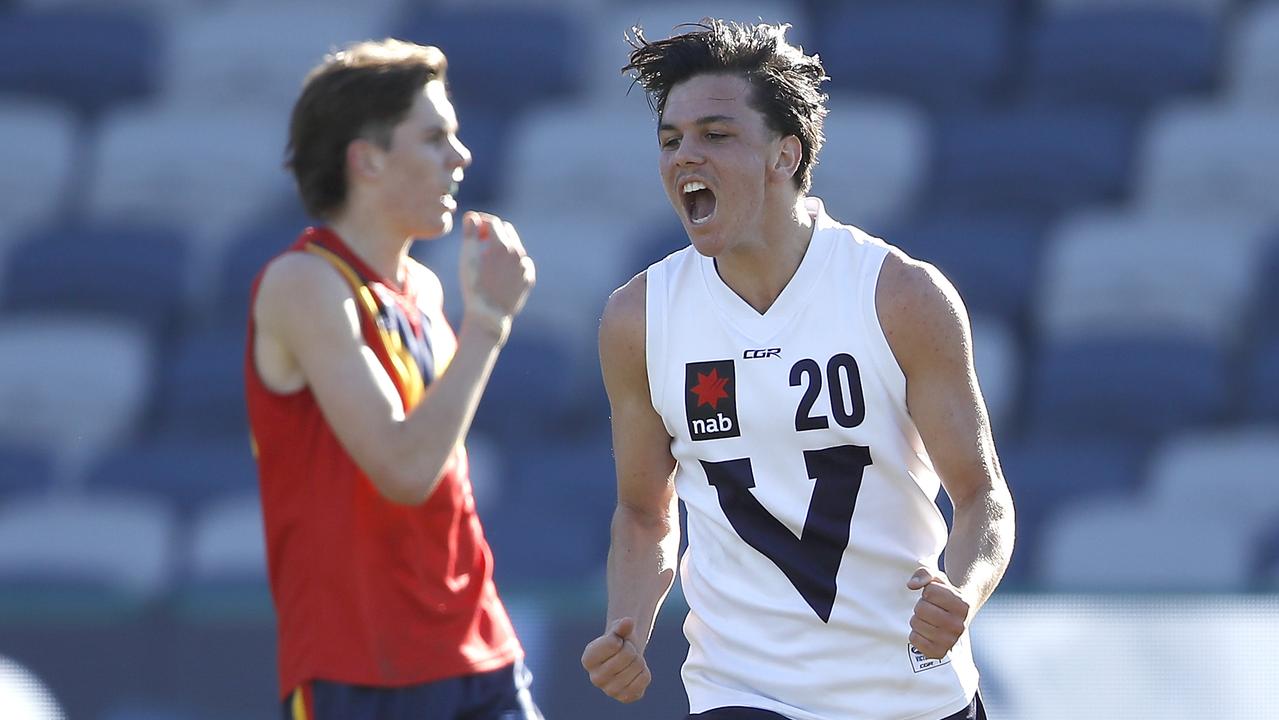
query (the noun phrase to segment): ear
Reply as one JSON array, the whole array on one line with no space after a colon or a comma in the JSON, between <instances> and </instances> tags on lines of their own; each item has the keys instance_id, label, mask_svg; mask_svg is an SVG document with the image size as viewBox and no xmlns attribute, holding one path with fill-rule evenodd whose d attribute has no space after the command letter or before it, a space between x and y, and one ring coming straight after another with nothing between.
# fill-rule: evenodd
<instances>
[{"instance_id":1,"label":"ear","mask_svg":"<svg viewBox=\"0 0 1279 720\"><path fill-rule=\"evenodd\" d=\"M779 180L789 180L795 175L802 157L802 146L798 138L793 135L786 135L779 140L776 158L773 167L773 171Z\"/></svg>"},{"instance_id":2,"label":"ear","mask_svg":"<svg viewBox=\"0 0 1279 720\"><path fill-rule=\"evenodd\" d=\"M346 149L346 160L349 178L359 177L367 179L373 179L379 175L384 165L384 151L374 143L364 138L356 138L349 143Z\"/></svg>"}]
</instances>

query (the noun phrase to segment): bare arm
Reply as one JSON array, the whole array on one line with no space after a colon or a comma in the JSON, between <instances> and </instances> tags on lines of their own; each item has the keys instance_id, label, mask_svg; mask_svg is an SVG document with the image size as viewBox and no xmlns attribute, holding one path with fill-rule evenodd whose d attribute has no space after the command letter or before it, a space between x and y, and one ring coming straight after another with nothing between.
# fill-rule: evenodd
<instances>
[{"instance_id":1,"label":"bare arm","mask_svg":"<svg viewBox=\"0 0 1279 720\"><path fill-rule=\"evenodd\" d=\"M272 263L264 276L253 311L257 329L255 361L264 378L271 374L296 377L296 387L309 386L338 439L388 500L415 505L429 497L466 434L513 315L519 308L532 282L532 268L516 238L514 244L491 242L485 247L480 276L507 292L490 292L487 307L475 312L468 302L456 353L446 372L430 385L418 406L406 414L392 381L362 337L356 301L346 281L323 259L300 253L289 254Z\"/></svg>"},{"instance_id":2,"label":"bare arm","mask_svg":"<svg viewBox=\"0 0 1279 720\"><path fill-rule=\"evenodd\" d=\"M907 407L954 507L954 523L946 551L948 580L964 603L954 608L965 625L995 589L1010 559L1014 537L1014 516L1011 498L997 459L986 410L973 365L971 332L966 311L954 287L933 267L892 252L884 261L876 297L877 310L887 339L907 379ZM923 578L924 599L945 598Z\"/></svg>"},{"instance_id":3,"label":"bare arm","mask_svg":"<svg viewBox=\"0 0 1279 720\"><path fill-rule=\"evenodd\" d=\"M670 437L651 403L645 357L645 278L642 274L614 293L606 307L600 331L601 366L611 406L614 450L617 468L618 504L612 523L612 539L608 561L608 608L605 632L587 647L582 660L594 683L613 698L627 703L641 698L651 677L642 658L658 611L674 581L679 541L677 502L673 486L675 461L670 451Z\"/></svg>"}]
</instances>

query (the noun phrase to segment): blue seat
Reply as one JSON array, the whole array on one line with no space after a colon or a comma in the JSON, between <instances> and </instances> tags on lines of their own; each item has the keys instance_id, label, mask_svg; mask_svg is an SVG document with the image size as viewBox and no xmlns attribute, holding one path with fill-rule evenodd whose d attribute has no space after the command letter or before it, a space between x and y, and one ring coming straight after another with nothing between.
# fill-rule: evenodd
<instances>
[{"instance_id":1,"label":"blue seat","mask_svg":"<svg viewBox=\"0 0 1279 720\"><path fill-rule=\"evenodd\" d=\"M1277 334L1255 351L1248 370L1246 385L1243 390L1246 399L1248 416L1255 420L1265 422L1279 422L1279 334Z\"/></svg>"},{"instance_id":2,"label":"blue seat","mask_svg":"<svg viewBox=\"0 0 1279 720\"><path fill-rule=\"evenodd\" d=\"M513 331L496 364L476 414L473 427L503 444L525 442L529 437L534 442L563 431L579 404L578 386L589 379L578 377L576 360L556 333L535 323L516 322Z\"/></svg>"},{"instance_id":3,"label":"blue seat","mask_svg":"<svg viewBox=\"0 0 1279 720\"><path fill-rule=\"evenodd\" d=\"M248 433L243 372L246 332L244 324L226 324L190 330L176 339L174 348L162 365L158 390L157 426L167 433L188 434L194 438L212 435L242 440Z\"/></svg>"},{"instance_id":4,"label":"blue seat","mask_svg":"<svg viewBox=\"0 0 1279 720\"><path fill-rule=\"evenodd\" d=\"M243 326L248 316L250 293L253 282L269 260L284 251L300 234L305 227L320 223L305 214L296 200L291 200L252 220L232 238L224 255L218 283L217 300L215 309L216 321Z\"/></svg>"},{"instance_id":5,"label":"blue seat","mask_svg":"<svg viewBox=\"0 0 1279 720\"><path fill-rule=\"evenodd\" d=\"M1144 445L1121 436L1086 439L1070 439L1049 434L1039 434L1000 445L999 459L1015 505L1017 530L1016 547L1006 578L1028 585L1034 576L1035 558L1039 557L1041 534L1058 507L1091 496L1130 495L1136 492L1142 481L1141 469L1146 449Z\"/></svg>"},{"instance_id":6,"label":"blue seat","mask_svg":"<svg viewBox=\"0 0 1279 720\"><path fill-rule=\"evenodd\" d=\"M0 45L5 51L5 61L0 64L0 92L30 94L54 98L86 112L101 111L116 103L140 100L153 95L157 87L162 53L162 34L157 22L145 14L132 11L82 8L73 10L37 11L0 14Z\"/></svg>"},{"instance_id":7,"label":"blue seat","mask_svg":"<svg viewBox=\"0 0 1279 720\"><path fill-rule=\"evenodd\" d=\"M985 110L943 115L938 124L934 178L935 203L948 207L1018 208L1023 210L1050 213L1077 205L1121 199L1126 192L1134 150L1134 126L1126 113L1110 108L1052 108L1041 106L1025 106L1004 110Z\"/></svg>"},{"instance_id":8,"label":"blue seat","mask_svg":"<svg viewBox=\"0 0 1279 720\"><path fill-rule=\"evenodd\" d=\"M0 498L8 495L47 489L52 477L52 458L47 454L28 448L12 446L6 443L0 443Z\"/></svg>"},{"instance_id":9,"label":"blue seat","mask_svg":"<svg viewBox=\"0 0 1279 720\"><path fill-rule=\"evenodd\" d=\"M488 209L498 196L499 186L504 171L508 150L507 144L509 136L508 127L510 120L509 111L501 110L471 99L465 99L457 104L456 110L459 123L459 137L472 153L472 164L464 170L464 180L460 185L457 199L460 209Z\"/></svg>"},{"instance_id":10,"label":"blue seat","mask_svg":"<svg viewBox=\"0 0 1279 720\"><path fill-rule=\"evenodd\" d=\"M1192 425L1224 420L1228 397L1228 366L1226 353L1206 343L1159 337L1122 339L1082 337L1046 343L1031 373L1031 419L1035 432L1068 436L1128 436L1152 439Z\"/></svg>"},{"instance_id":11,"label":"blue seat","mask_svg":"<svg viewBox=\"0 0 1279 720\"><path fill-rule=\"evenodd\" d=\"M508 5L489 7L413 8L398 24L397 37L438 47L447 55L450 86L456 101L465 106L484 105L509 115L531 104L570 94L582 85L583 71L575 53L565 51L574 47L583 33L577 22L564 13L539 8Z\"/></svg>"},{"instance_id":12,"label":"blue seat","mask_svg":"<svg viewBox=\"0 0 1279 720\"><path fill-rule=\"evenodd\" d=\"M190 437L163 435L151 437L134 446L119 449L104 456L89 470L86 483L91 490L136 493L165 498L167 502L184 513L190 513L211 498L255 492L257 487L257 471L247 435L230 438Z\"/></svg>"},{"instance_id":13,"label":"blue seat","mask_svg":"<svg viewBox=\"0 0 1279 720\"><path fill-rule=\"evenodd\" d=\"M1148 5L1137 7L1092 7L1046 14L1029 32L1030 57L1026 92L1030 97L1054 100L1094 102L1133 107L1149 106L1178 95L1210 91L1214 80L1219 49L1218 31L1211 16L1191 9Z\"/></svg>"},{"instance_id":14,"label":"blue seat","mask_svg":"<svg viewBox=\"0 0 1279 720\"><path fill-rule=\"evenodd\" d=\"M151 226L94 226L90 227L55 227L37 231L11 250L0 287L3 308L30 311L70 310L80 313L123 317L142 323L151 331L162 332L171 329L184 312L188 252L178 232Z\"/></svg>"},{"instance_id":15,"label":"blue seat","mask_svg":"<svg viewBox=\"0 0 1279 720\"><path fill-rule=\"evenodd\" d=\"M916 258L935 264L959 290L970 312L987 314L1013 321L1023 318L1031 301L1046 224L1046 219L1033 213L1015 211L967 212L956 210L943 210L935 213L916 217L913 221L884 233L884 239Z\"/></svg>"},{"instance_id":16,"label":"blue seat","mask_svg":"<svg viewBox=\"0 0 1279 720\"><path fill-rule=\"evenodd\" d=\"M993 95L1003 80L1010 48L1010 4L988 0L957 3L944 0L914 0L908 3L891 0L872 0L868 2L818 4L815 10L818 40L816 47L804 49L818 52L830 77L831 91L861 91L902 96L931 104L977 103Z\"/></svg>"}]
</instances>

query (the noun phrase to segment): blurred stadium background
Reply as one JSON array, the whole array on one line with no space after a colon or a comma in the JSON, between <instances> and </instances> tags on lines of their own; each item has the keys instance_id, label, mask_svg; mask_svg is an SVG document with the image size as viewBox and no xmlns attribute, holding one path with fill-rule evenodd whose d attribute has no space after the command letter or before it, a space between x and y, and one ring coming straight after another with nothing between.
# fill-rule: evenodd
<instances>
[{"instance_id":1,"label":"blurred stadium background","mask_svg":"<svg viewBox=\"0 0 1279 720\"><path fill-rule=\"evenodd\" d=\"M791 39L821 55L832 78L828 140L814 185L834 214L937 264L962 291L974 320L977 362L1020 521L1016 555L1000 593L979 618L975 645L993 718L1278 718L1279 569L1279 6L1263 0L723 0L718 2L303 0L0 0L0 704L0 717L108 720L197 720L277 718L272 614L265 581L255 474L245 432L241 370L246 294L253 273L306 224L281 165L289 109L305 72L332 46L387 34L441 46L447 52L463 138L477 158L462 187L462 207L496 210L515 222L539 267L539 284L500 362L472 434L476 490L504 593L529 652L539 701L550 718L677 718L686 707L677 672L684 650L677 590L651 644L656 683L641 704L611 705L587 683L577 658L602 621L607 527L614 497L606 405L594 355L594 329L609 289L686 241L658 186L653 117L617 71L625 61L624 29L639 21L656 37L703 15L791 22ZM452 280L456 237L418 246L415 251Z\"/></svg>"}]
</instances>

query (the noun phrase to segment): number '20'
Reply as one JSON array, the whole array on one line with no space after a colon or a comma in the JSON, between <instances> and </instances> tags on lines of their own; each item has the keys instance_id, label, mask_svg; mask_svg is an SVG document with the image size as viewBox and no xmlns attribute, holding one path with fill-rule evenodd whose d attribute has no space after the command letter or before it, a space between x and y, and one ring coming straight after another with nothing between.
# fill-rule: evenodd
<instances>
[{"instance_id":1,"label":"number '20'","mask_svg":"<svg viewBox=\"0 0 1279 720\"><path fill-rule=\"evenodd\" d=\"M852 428L861 424L865 417L865 407L859 369L855 358L844 352L830 358L826 365L825 372L829 394L831 412L837 424L845 428ZM795 415L795 427L797 431L829 428L829 418L824 415L812 416L812 409L823 388L823 370L816 361L810 358L804 358L795 363L790 372L789 383L792 388L807 383Z\"/></svg>"}]
</instances>

